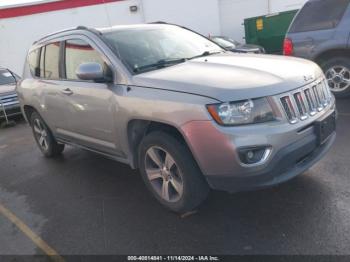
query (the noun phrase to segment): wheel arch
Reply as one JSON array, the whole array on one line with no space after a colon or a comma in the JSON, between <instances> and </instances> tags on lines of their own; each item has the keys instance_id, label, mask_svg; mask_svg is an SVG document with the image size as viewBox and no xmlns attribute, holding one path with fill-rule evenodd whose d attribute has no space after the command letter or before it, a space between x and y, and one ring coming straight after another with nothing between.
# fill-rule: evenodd
<instances>
[{"instance_id":1,"label":"wheel arch","mask_svg":"<svg viewBox=\"0 0 350 262\"><path fill-rule=\"evenodd\" d=\"M161 122L149 120L135 119L129 121L127 126L128 140L129 149L131 153L131 159L130 163L133 168L138 168L138 149L141 142L144 137L148 134L154 131L161 131L166 133L172 136L180 142L187 146L186 140L182 132L175 126L168 123Z\"/></svg>"},{"instance_id":2,"label":"wheel arch","mask_svg":"<svg viewBox=\"0 0 350 262\"><path fill-rule=\"evenodd\" d=\"M344 48L336 48L338 49L334 49L326 50L318 54L317 55L314 59L314 60L317 64L321 65L327 60L334 57L344 57L344 56L350 59L350 49Z\"/></svg>"},{"instance_id":3,"label":"wheel arch","mask_svg":"<svg viewBox=\"0 0 350 262\"><path fill-rule=\"evenodd\" d=\"M32 112L37 112L38 114L38 111L32 106L28 105L24 105L23 108L24 115L28 123L31 124L30 122L31 116L34 113Z\"/></svg>"}]
</instances>

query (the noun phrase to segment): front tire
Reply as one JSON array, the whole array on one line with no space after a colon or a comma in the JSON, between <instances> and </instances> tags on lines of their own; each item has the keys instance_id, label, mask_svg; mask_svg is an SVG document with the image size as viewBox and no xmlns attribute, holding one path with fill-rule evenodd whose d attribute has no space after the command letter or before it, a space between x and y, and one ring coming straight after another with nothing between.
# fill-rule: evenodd
<instances>
[{"instance_id":1,"label":"front tire","mask_svg":"<svg viewBox=\"0 0 350 262\"><path fill-rule=\"evenodd\" d=\"M350 59L345 57L333 57L322 63L321 66L324 72L328 82L328 84L331 90L336 97L339 98L350 97Z\"/></svg>"},{"instance_id":2,"label":"front tire","mask_svg":"<svg viewBox=\"0 0 350 262\"><path fill-rule=\"evenodd\" d=\"M182 143L175 138L163 132L152 132L143 139L139 148L139 166L142 177L147 187L158 201L165 207L173 212L184 213L191 211L198 207L206 198L209 191L209 187L187 146Z\"/></svg>"},{"instance_id":3,"label":"front tire","mask_svg":"<svg viewBox=\"0 0 350 262\"><path fill-rule=\"evenodd\" d=\"M59 155L63 152L64 148L64 144L58 144L49 128L41 117L37 112L33 112L31 116L31 125L33 134L36 142L39 148L45 157L50 158L55 157Z\"/></svg>"}]
</instances>

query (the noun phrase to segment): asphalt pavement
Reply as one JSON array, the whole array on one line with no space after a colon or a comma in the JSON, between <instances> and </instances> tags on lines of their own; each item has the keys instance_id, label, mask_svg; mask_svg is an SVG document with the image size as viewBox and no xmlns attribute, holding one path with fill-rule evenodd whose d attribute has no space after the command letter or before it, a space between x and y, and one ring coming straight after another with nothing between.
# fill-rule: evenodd
<instances>
[{"instance_id":1,"label":"asphalt pavement","mask_svg":"<svg viewBox=\"0 0 350 262\"><path fill-rule=\"evenodd\" d=\"M23 121L13 127L0 130L0 204L8 209L37 235L61 255L78 254L146 254L150 255L163 254L269 254L277 255L296 254L310 255L321 254L345 255L350 253L350 100L339 100L338 104L339 114L337 139L334 146L324 159L307 172L280 186L260 191L232 194L221 192L211 192L208 199L195 214L184 218L167 211L158 204L147 191L138 172L130 169L127 165L121 164L90 152L68 146L62 157L55 159L47 159L42 156L34 142L29 126ZM11 221L0 213L0 254L42 254L41 249Z\"/></svg>"}]
</instances>

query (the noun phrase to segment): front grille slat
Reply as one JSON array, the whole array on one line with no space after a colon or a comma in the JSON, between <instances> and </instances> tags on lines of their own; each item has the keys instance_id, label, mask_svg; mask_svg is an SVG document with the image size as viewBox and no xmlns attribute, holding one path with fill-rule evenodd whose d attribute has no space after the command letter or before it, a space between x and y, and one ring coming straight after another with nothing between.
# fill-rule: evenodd
<instances>
[{"instance_id":1,"label":"front grille slat","mask_svg":"<svg viewBox=\"0 0 350 262\"><path fill-rule=\"evenodd\" d=\"M327 92L327 87L324 81L322 81L319 85L319 87L318 85L321 95L322 99L322 103L323 107L326 107L330 102L331 95Z\"/></svg>"},{"instance_id":2,"label":"front grille slat","mask_svg":"<svg viewBox=\"0 0 350 262\"><path fill-rule=\"evenodd\" d=\"M312 116L316 114L316 109L317 105L314 97L312 93L309 88L308 88L304 90L304 92L309 108L309 114Z\"/></svg>"},{"instance_id":3,"label":"front grille slat","mask_svg":"<svg viewBox=\"0 0 350 262\"><path fill-rule=\"evenodd\" d=\"M294 99L296 103L299 113L301 121L302 120L304 120L308 118L308 112L305 104L304 99L301 92L298 92L294 94Z\"/></svg>"},{"instance_id":4,"label":"front grille slat","mask_svg":"<svg viewBox=\"0 0 350 262\"><path fill-rule=\"evenodd\" d=\"M291 100L290 96L286 96L281 98L282 105L284 109L287 116L288 120L292 123L296 122L297 120L296 112L292 103Z\"/></svg>"},{"instance_id":5,"label":"front grille slat","mask_svg":"<svg viewBox=\"0 0 350 262\"><path fill-rule=\"evenodd\" d=\"M280 100L282 107L289 122L293 124L301 120L306 120L310 116L314 116L319 112L325 109L330 103L332 99L332 95L328 87L328 85L324 80L316 84L314 84L305 88L301 88L297 91L280 96Z\"/></svg>"},{"instance_id":6,"label":"front grille slat","mask_svg":"<svg viewBox=\"0 0 350 262\"><path fill-rule=\"evenodd\" d=\"M12 94L8 95L4 95L0 96L0 106L9 106L14 105L19 103L17 94Z\"/></svg>"},{"instance_id":7,"label":"front grille slat","mask_svg":"<svg viewBox=\"0 0 350 262\"><path fill-rule=\"evenodd\" d=\"M315 97L317 105L317 111L320 111L318 112L322 111L323 108L322 103L320 96L319 91L316 85L315 84L312 88L313 93Z\"/></svg>"}]
</instances>

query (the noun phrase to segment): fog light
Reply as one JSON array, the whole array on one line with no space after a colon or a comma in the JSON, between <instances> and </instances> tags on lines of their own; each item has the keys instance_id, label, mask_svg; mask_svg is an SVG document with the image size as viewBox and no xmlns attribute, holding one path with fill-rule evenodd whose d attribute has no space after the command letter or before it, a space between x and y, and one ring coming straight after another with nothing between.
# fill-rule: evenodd
<instances>
[{"instance_id":1,"label":"fog light","mask_svg":"<svg viewBox=\"0 0 350 262\"><path fill-rule=\"evenodd\" d=\"M253 151L248 151L247 154L246 153L248 159L252 160L254 158L254 154Z\"/></svg>"},{"instance_id":2,"label":"fog light","mask_svg":"<svg viewBox=\"0 0 350 262\"><path fill-rule=\"evenodd\" d=\"M239 157L242 163L246 165L251 165L262 164L267 160L269 156L271 151L271 147L267 146L259 146L255 147L243 148L238 149L238 151Z\"/></svg>"}]
</instances>

